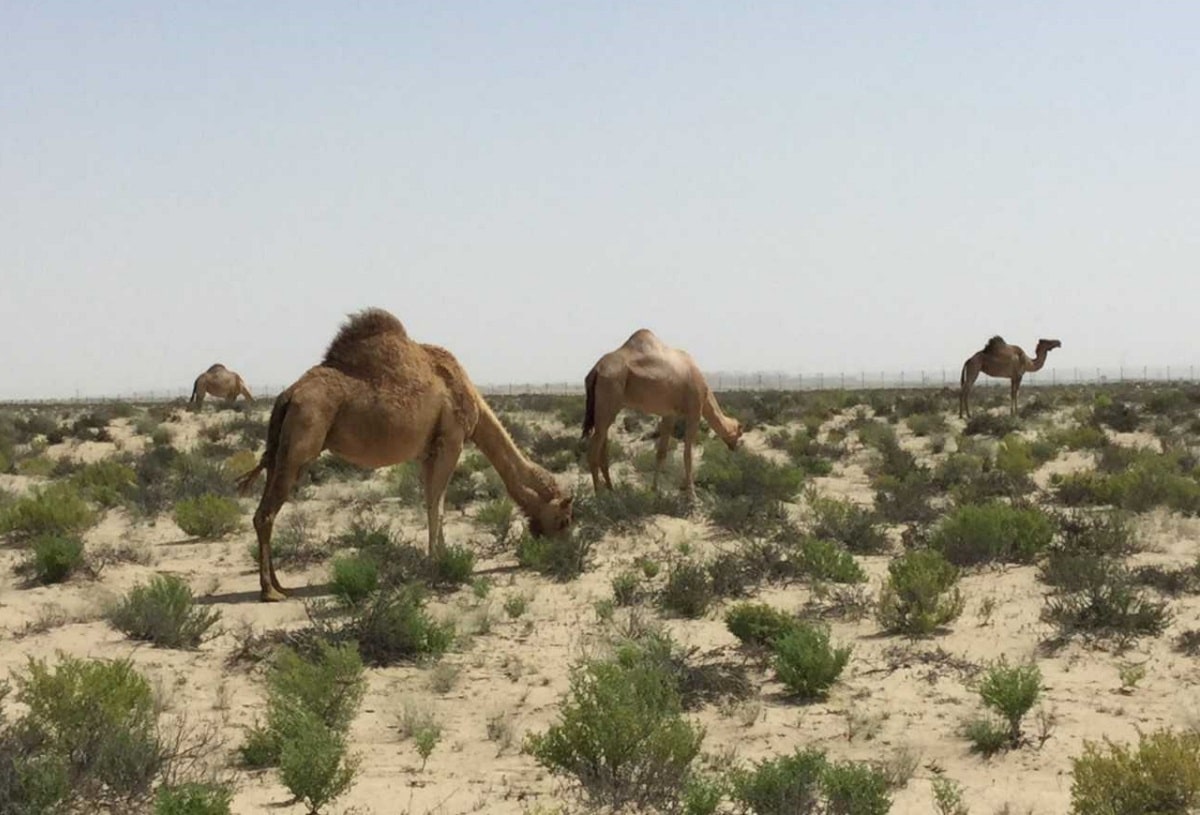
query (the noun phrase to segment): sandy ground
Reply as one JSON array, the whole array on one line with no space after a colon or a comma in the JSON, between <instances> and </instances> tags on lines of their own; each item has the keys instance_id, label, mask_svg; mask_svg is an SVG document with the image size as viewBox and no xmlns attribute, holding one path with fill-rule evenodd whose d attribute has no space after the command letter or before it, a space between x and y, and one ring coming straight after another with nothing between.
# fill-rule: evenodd
<instances>
[{"instance_id":1,"label":"sandy ground","mask_svg":"<svg viewBox=\"0 0 1200 815\"><path fill-rule=\"evenodd\" d=\"M894 797L893 813L934 813L929 781L939 772L963 784L972 813L1061 813L1069 810L1071 762L1085 739L1135 739L1139 730L1200 722L1197 663L1170 647L1176 633L1200 625L1200 597L1172 599L1173 622L1166 633L1119 654L1073 644L1047 657L1036 650L1050 628L1038 619L1046 588L1036 580L1034 566L973 572L961 583L968 608L947 634L917 643L881 634L873 618L833 624L834 640L854 646L851 661L827 701L800 706L784 698L769 671L751 669L761 691L749 702L705 708L692 715L707 729L706 750L721 767L817 745L835 758L874 759L909 756L916 760L915 775ZM643 554L666 560L679 544L712 545L722 537L698 517L687 520L662 518L637 538L609 536L597 546L591 570L574 582L559 584L518 569L510 552L476 564L495 586L482 601L468 589L436 598L431 608L476 633L484 614L491 620L490 632L470 634L441 663L458 671L447 693L433 690L433 665L369 669L369 691L351 732L362 765L355 786L330 810L384 813L519 813L578 809L567 788L519 750L523 736L553 723L572 661L598 646L609 623L599 622L593 603L611 595L610 579ZM220 542L193 542L165 515L152 524L136 523L123 511L110 511L86 536L88 547L129 546L146 550L148 563L111 565L96 580L80 577L60 586L23 588L10 569L20 558L12 547L0 548L0 677L32 657L51 657L58 651L86 657L131 657L161 690L170 712L219 722L237 789L235 813L300 813L273 771L249 772L233 769L234 750L263 710L264 691L259 670L225 663L246 627L261 631L305 622L303 601L259 604L249 516L255 503L246 499L244 529ZM1036 656L1045 678L1044 703L1027 724L1036 734L1040 712L1050 735L1040 748L1028 747L986 760L971 752L957 728L980 705L968 685L975 666L1002 656L1017 660ZM222 614L224 633L195 651L172 651L134 644L99 618L106 603L152 573L177 573ZM1199 553L1200 521L1154 512L1138 519L1151 551L1137 557L1153 563L1190 564ZM383 489L382 475L370 482L320 487L282 513L304 512L324 537L346 527L355 511L349 500L355 492ZM699 621L667 620L678 641L717 658L745 660L722 622L723 603ZM429 706L444 723L442 740L424 767L411 742L400 739L396 721L406 702ZM871 454L860 449L838 463L832 475L811 480L821 493L870 505L872 494L864 467ZM47 451L91 460L142 444L123 421L115 443L91 443ZM385 500L371 511L424 544L424 518ZM193 443L201 426L232 417L209 407L200 417L185 413L173 424L177 446ZM797 585L760 591L756 599L796 611L811 599L809 587ZM327 564L280 573L284 584L318 593L329 577ZM1036 473L1039 486L1058 473L1091 467L1090 453L1065 453ZM480 546L485 536L458 513L450 512L448 542ZM1146 665L1146 676L1130 694L1121 693L1118 670L1129 663ZM859 557L871 577L867 593L877 593L888 557ZM488 721L496 716L512 725L513 743L504 746L488 738ZM505 598L518 592L530 598L527 614L513 621L502 611ZM0 487L20 491L43 479L4 476ZM635 434L622 439L630 453L653 447ZM899 425L905 445L928 450ZM1122 443L1153 444L1141 434L1130 434ZM748 445L766 450L762 434L752 434Z\"/></svg>"}]
</instances>

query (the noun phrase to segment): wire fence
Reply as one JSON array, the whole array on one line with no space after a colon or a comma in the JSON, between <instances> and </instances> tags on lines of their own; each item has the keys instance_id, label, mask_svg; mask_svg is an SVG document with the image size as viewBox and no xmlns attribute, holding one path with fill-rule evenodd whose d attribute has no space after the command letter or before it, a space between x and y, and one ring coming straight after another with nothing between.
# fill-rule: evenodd
<instances>
[{"instance_id":1,"label":"wire fence","mask_svg":"<svg viewBox=\"0 0 1200 815\"><path fill-rule=\"evenodd\" d=\"M788 391L948 388L958 388L959 369L940 368L892 371L820 372L787 373L777 372L706 372L706 379L717 392L736 391ZM1042 371L1025 375L1022 388L1079 385L1108 385L1126 383L1165 384L1196 383L1197 364L1180 365L1085 367L1048 367ZM55 398L0 399L0 404L12 406L41 406L99 404L110 402L124 402L136 404L159 404L187 400L191 393L190 387L170 389L131 391L113 394L88 395L77 393L72 396ZM491 383L478 386L485 395L518 395L529 394L576 395L584 393L583 380L572 382L533 382ZM258 401L271 401L285 386L260 385L251 387ZM1008 387L1007 381L981 376L975 387ZM221 402L211 396L206 401Z\"/></svg>"}]
</instances>

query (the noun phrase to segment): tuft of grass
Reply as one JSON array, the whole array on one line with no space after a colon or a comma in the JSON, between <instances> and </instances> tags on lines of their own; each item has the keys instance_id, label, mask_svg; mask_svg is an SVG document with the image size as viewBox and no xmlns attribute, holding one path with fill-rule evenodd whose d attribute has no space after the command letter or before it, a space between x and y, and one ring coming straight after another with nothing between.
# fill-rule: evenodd
<instances>
[{"instance_id":1,"label":"tuft of grass","mask_svg":"<svg viewBox=\"0 0 1200 815\"><path fill-rule=\"evenodd\" d=\"M520 565L561 581L567 581L579 576L584 571L591 548L596 539L581 527L577 527L569 533L551 537L535 537L527 533L518 540L516 548L516 556Z\"/></svg>"},{"instance_id":2,"label":"tuft of grass","mask_svg":"<svg viewBox=\"0 0 1200 815\"><path fill-rule=\"evenodd\" d=\"M684 560L675 564L669 572L666 583L659 595L658 602L662 608L685 618L695 619L703 616L714 599L712 580L707 569L701 565L689 560Z\"/></svg>"},{"instance_id":3,"label":"tuft of grass","mask_svg":"<svg viewBox=\"0 0 1200 815\"><path fill-rule=\"evenodd\" d=\"M346 605L355 605L364 600L379 587L379 570L375 560L360 554L336 558L332 565L333 576L332 581L332 593Z\"/></svg>"},{"instance_id":4,"label":"tuft of grass","mask_svg":"<svg viewBox=\"0 0 1200 815\"><path fill-rule=\"evenodd\" d=\"M30 541L29 560L25 569L31 573L36 581L44 585L63 582L85 565L84 542L76 536L41 535Z\"/></svg>"},{"instance_id":5,"label":"tuft of grass","mask_svg":"<svg viewBox=\"0 0 1200 815\"><path fill-rule=\"evenodd\" d=\"M150 642L160 647L173 648L194 648L210 637L209 631L220 619L220 610L195 607L191 590L183 579L173 575L157 575L147 584L138 584L109 611L108 618L111 624L131 638Z\"/></svg>"},{"instance_id":6,"label":"tuft of grass","mask_svg":"<svg viewBox=\"0 0 1200 815\"><path fill-rule=\"evenodd\" d=\"M161 786L156 793L154 804L154 815L230 815L233 792L227 786L209 782L187 782L179 784Z\"/></svg>"},{"instance_id":7,"label":"tuft of grass","mask_svg":"<svg viewBox=\"0 0 1200 815\"><path fill-rule=\"evenodd\" d=\"M207 494L194 498L181 500L175 506L173 516L176 523L186 534L203 539L220 538L237 530L240 525L241 509L235 500L217 495Z\"/></svg>"},{"instance_id":8,"label":"tuft of grass","mask_svg":"<svg viewBox=\"0 0 1200 815\"><path fill-rule=\"evenodd\" d=\"M475 514L474 521L482 530L490 534L497 545L502 545L508 540L515 515L515 506L509 498L499 498L484 504Z\"/></svg>"},{"instance_id":9,"label":"tuft of grass","mask_svg":"<svg viewBox=\"0 0 1200 815\"><path fill-rule=\"evenodd\" d=\"M852 552L863 554L872 554L884 551L888 548L888 540L873 512L848 501L812 496L808 502L812 515L811 534L816 537L841 542Z\"/></svg>"},{"instance_id":10,"label":"tuft of grass","mask_svg":"<svg viewBox=\"0 0 1200 815\"><path fill-rule=\"evenodd\" d=\"M95 523L95 514L87 504L77 487L70 483L57 482L42 488L36 488L27 496L17 499L0 510L0 534L8 534L18 538L28 538L43 535L56 535L63 536L81 533Z\"/></svg>"}]
</instances>

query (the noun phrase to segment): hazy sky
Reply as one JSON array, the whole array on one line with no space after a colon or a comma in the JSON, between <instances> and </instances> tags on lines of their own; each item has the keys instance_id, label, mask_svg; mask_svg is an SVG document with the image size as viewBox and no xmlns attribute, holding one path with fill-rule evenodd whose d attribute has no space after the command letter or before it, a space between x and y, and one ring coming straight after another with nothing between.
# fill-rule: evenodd
<instances>
[{"instance_id":1,"label":"hazy sky","mask_svg":"<svg viewBox=\"0 0 1200 815\"><path fill-rule=\"evenodd\" d=\"M0 399L185 387L214 360L241 371L250 383L287 384L316 362L346 313L371 304L390 309L417 339L449 347L478 383L581 380L596 358L642 326L694 354L706 370L798 372L956 368L994 332L1031 350L1039 335L1063 339L1050 363L1061 366L1198 364L1200 265L1200 5L1182 2L940 2L316 3L20 2L0 2Z\"/></svg>"}]
</instances>

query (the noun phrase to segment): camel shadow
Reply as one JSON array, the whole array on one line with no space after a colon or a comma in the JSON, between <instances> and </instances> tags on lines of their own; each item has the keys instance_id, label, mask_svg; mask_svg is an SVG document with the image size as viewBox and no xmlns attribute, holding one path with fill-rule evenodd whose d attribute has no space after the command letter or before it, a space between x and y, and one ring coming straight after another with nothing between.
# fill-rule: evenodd
<instances>
[{"instance_id":1,"label":"camel shadow","mask_svg":"<svg viewBox=\"0 0 1200 815\"><path fill-rule=\"evenodd\" d=\"M251 603L260 603L260 593L257 589L249 591L233 592L206 595L195 599L195 605L209 605ZM322 584L312 584L301 587L292 588L288 590L289 600L304 599L309 599L332 594L332 584L326 583Z\"/></svg>"}]
</instances>

